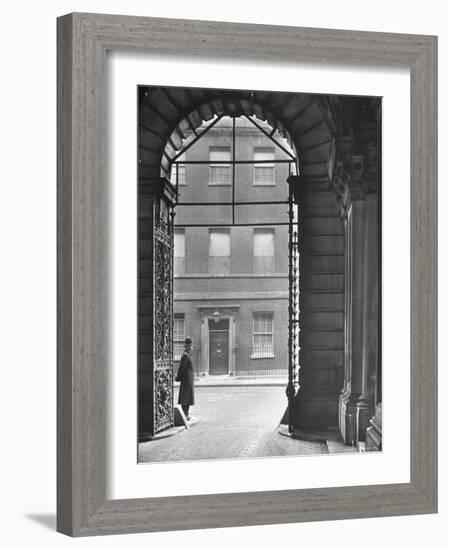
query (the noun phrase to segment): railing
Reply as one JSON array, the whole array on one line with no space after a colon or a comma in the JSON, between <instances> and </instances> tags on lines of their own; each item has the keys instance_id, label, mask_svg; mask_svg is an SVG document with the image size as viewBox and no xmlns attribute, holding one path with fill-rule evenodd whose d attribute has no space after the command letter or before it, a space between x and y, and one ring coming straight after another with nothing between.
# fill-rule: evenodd
<instances>
[{"instance_id":1,"label":"railing","mask_svg":"<svg viewBox=\"0 0 449 550\"><path fill-rule=\"evenodd\" d=\"M237 345L235 351L235 362L236 376L267 376L286 375L288 371L288 349L287 344L281 345L259 346L255 347L248 345Z\"/></svg>"},{"instance_id":2,"label":"railing","mask_svg":"<svg viewBox=\"0 0 449 550\"><path fill-rule=\"evenodd\" d=\"M288 368L288 348L286 343L285 345L263 346L254 347L250 345L237 345L234 352L235 356L235 376L285 376L287 380ZM202 376L202 358L201 349L195 346L192 352L191 357L195 376ZM179 360L174 360L174 370L176 375L179 364Z\"/></svg>"}]
</instances>

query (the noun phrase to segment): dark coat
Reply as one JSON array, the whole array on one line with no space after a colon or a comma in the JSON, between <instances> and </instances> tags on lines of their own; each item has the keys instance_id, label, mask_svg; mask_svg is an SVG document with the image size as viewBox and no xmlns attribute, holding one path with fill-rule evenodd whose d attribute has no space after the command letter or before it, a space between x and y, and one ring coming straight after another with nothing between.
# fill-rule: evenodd
<instances>
[{"instance_id":1,"label":"dark coat","mask_svg":"<svg viewBox=\"0 0 449 550\"><path fill-rule=\"evenodd\" d=\"M178 403L185 406L190 405L194 405L194 378L192 361L188 353L184 352L180 361L177 378L180 382L180 387L179 392Z\"/></svg>"}]
</instances>

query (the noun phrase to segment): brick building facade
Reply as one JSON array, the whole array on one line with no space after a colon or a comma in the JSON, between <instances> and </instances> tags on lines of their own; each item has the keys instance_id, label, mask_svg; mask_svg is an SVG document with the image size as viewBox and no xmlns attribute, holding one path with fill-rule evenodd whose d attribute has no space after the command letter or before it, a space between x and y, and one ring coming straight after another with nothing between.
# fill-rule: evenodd
<instances>
[{"instance_id":1,"label":"brick building facade","mask_svg":"<svg viewBox=\"0 0 449 550\"><path fill-rule=\"evenodd\" d=\"M232 119L224 118L179 159L187 163L172 169L171 179L174 184L178 183L179 202L176 210L174 246L174 298L175 302L174 337L175 359L180 357L184 336L189 335L194 339L194 361L196 373L201 376L231 375L244 376L285 375L288 367L287 341L288 329L288 230L286 225L276 225L288 222L286 204L241 205L235 207L235 223L248 225L233 225L231 207L224 205L198 206L190 204L195 202L228 203L232 201ZM263 164L244 163L235 165L235 202L275 201L287 200L289 164L269 161L285 160L287 156L274 142L243 118L236 120L235 157L237 161L263 160Z\"/></svg>"}]
</instances>

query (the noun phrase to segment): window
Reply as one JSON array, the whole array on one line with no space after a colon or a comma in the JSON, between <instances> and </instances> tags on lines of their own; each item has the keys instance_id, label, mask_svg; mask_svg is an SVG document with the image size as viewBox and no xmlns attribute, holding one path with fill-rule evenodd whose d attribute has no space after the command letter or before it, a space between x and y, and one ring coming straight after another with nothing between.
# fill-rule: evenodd
<instances>
[{"instance_id":1,"label":"window","mask_svg":"<svg viewBox=\"0 0 449 550\"><path fill-rule=\"evenodd\" d=\"M177 178L178 173L178 185L186 185L186 165L181 162L186 159L184 153L176 160L181 164L172 164L170 178L171 183L176 186Z\"/></svg>"},{"instance_id":2,"label":"window","mask_svg":"<svg viewBox=\"0 0 449 550\"><path fill-rule=\"evenodd\" d=\"M185 273L185 229L175 228L174 233L174 274L176 275Z\"/></svg>"},{"instance_id":3,"label":"window","mask_svg":"<svg viewBox=\"0 0 449 550\"><path fill-rule=\"evenodd\" d=\"M230 270L230 233L229 229L211 229L209 232L209 273L222 274L227 274Z\"/></svg>"},{"instance_id":4,"label":"window","mask_svg":"<svg viewBox=\"0 0 449 550\"><path fill-rule=\"evenodd\" d=\"M253 273L274 273L274 229L268 228L256 228L253 233Z\"/></svg>"},{"instance_id":5,"label":"window","mask_svg":"<svg viewBox=\"0 0 449 550\"><path fill-rule=\"evenodd\" d=\"M269 312L265 312L261 313L253 313L253 341L252 358L256 358L273 357L273 313Z\"/></svg>"},{"instance_id":6,"label":"window","mask_svg":"<svg viewBox=\"0 0 449 550\"><path fill-rule=\"evenodd\" d=\"M254 161L269 161L262 164L254 164L254 185L275 185L274 172L274 148L254 148Z\"/></svg>"},{"instance_id":7,"label":"window","mask_svg":"<svg viewBox=\"0 0 449 550\"><path fill-rule=\"evenodd\" d=\"M185 318L184 314L175 314L174 321L174 360L180 360L181 357L184 350L185 330Z\"/></svg>"},{"instance_id":8,"label":"window","mask_svg":"<svg viewBox=\"0 0 449 550\"><path fill-rule=\"evenodd\" d=\"M230 147L210 147L209 185L229 185L231 182L231 165L229 164L231 160L231 151Z\"/></svg>"}]
</instances>

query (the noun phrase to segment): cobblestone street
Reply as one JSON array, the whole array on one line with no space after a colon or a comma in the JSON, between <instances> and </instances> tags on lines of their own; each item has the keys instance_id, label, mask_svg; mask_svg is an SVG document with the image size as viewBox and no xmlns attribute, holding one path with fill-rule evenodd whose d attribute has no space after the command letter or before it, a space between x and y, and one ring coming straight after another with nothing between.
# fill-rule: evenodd
<instances>
[{"instance_id":1,"label":"cobblestone street","mask_svg":"<svg viewBox=\"0 0 449 550\"><path fill-rule=\"evenodd\" d=\"M307 442L289 438L278 434L278 425L286 407L285 387L277 385L273 386L195 387L195 404L190 413L197 422L189 430L185 430L171 437L163 438L139 444L139 462L156 462L218 459L317 454L328 453L326 443Z\"/></svg>"}]
</instances>

